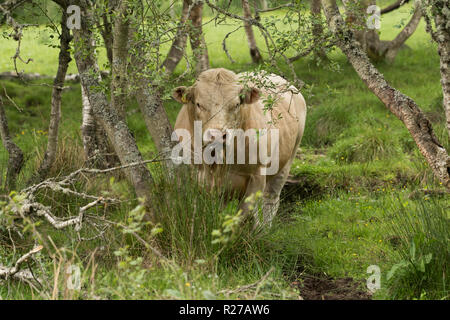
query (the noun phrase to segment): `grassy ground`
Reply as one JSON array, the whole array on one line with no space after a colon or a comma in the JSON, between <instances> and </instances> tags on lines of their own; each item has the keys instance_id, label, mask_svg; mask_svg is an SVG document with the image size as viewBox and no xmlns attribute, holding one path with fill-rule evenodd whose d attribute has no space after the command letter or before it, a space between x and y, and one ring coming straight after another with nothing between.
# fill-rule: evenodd
<instances>
[{"instance_id":1,"label":"grassy ground","mask_svg":"<svg viewBox=\"0 0 450 320\"><path fill-rule=\"evenodd\" d=\"M115 229L107 232L107 244L100 239L80 243L68 237L48 230L58 247L66 247L52 261L76 262L83 266L84 294L74 294L60 288L58 297L159 298L295 298L308 295L308 279L353 278L356 284L350 291L364 292L368 266L377 264L381 271L381 288L373 298L448 298L449 279L444 271L448 262L448 218L449 199L416 191L420 189L439 189L438 185L404 126L365 87L340 52L334 51L330 57L340 65L340 72L319 66L310 58L295 63L296 73L309 87L304 93L308 106L306 129L300 150L291 170L297 183L285 188L279 215L270 233L242 240L234 251L225 245L210 245L212 230L219 228L232 209L218 210L216 218L192 223L197 237L208 240L193 253L189 248L182 250L175 240L181 232L167 221L162 234L168 247L180 252L171 261L156 263L145 254L146 250L129 235ZM450 146L444 123L437 51L426 32L422 23L407 43L409 48L401 51L393 66L382 63L376 65L392 85L414 99L430 118L437 134L448 150ZM22 187L41 158L45 144L50 104L50 88L43 86L25 86L18 82L3 81L8 93L23 110L19 112L12 106L7 106L7 114L15 140L27 155L27 163L18 183ZM82 163L79 128L81 115L80 88L78 84L69 84L70 89L64 92L61 131L61 146L54 175L68 173ZM232 65L222 50L221 40L234 26L215 26L211 22L205 29L212 67L226 67L237 72L252 68L242 29L227 39L231 54L238 63ZM22 47L23 58L33 57L34 61L28 65L20 65L19 70L51 75L56 72L57 50L49 47L49 32L41 28L26 32ZM130 102L128 121L145 157L150 157L154 147L134 103ZM394 38L399 29L395 26L409 15L410 5L382 17L381 38L387 40ZM15 51L14 42L1 39L0 71L12 71L11 57ZM129 203L108 214L126 225L137 216L136 203ZM129 196L125 182L95 181L93 186L83 186ZM13 284L11 288L0 286L0 296L10 298L31 297L33 293L21 284ZM169 100L164 104L171 120L175 120L180 105ZM175 192L174 199L190 218L190 202ZM5 263L15 260L10 248L0 248L0 262ZM0 151L0 170L4 171L6 156L4 149ZM62 206L67 199L53 198L51 203ZM202 205L202 195L197 205L207 212L211 209ZM41 256L42 260L51 267L52 260ZM235 289L247 284L254 284L245 290ZM323 291L318 294L329 298L331 292ZM72 62L68 72L77 72ZM185 65L181 63L176 72L181 72ZM423 272L415 267L424 264ZM396 273L388 273L395 265Z\"/></svg>"}]
</instances>

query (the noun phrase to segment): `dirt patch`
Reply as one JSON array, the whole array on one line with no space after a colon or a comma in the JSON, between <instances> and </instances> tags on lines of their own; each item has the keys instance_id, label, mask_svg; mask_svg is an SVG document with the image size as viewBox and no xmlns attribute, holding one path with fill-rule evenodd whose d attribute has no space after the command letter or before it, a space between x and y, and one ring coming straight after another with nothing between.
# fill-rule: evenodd
<instances>
[{"instance_id":1,"label":"dirt patch","mask_svg":"<svg viewBox=\"0 0 450 320\"><path fill-rule=\"evenodd\" d=\"M286 182L282 190L281 196L280 196L283 201L291 202L295 202L299 200L305 201L303 200L319 197L325 193L326 189L318 183L314 176L307 175L302 176L290 176Z\"/></svg>"},{"instance_id":2,"label":"dirt patch","mask_svg":"<svg viewBox=\"0 0 450 320\"><path fill-rule=\"evenodd\" d=\"M363 289L363 284L351 278L344 278L334 279L330 277L303 276L299 281L295 281L292 283L299 288L301 297L306 300L370 300L371 296L369 292Z\"/></svg>"}]
</instances>

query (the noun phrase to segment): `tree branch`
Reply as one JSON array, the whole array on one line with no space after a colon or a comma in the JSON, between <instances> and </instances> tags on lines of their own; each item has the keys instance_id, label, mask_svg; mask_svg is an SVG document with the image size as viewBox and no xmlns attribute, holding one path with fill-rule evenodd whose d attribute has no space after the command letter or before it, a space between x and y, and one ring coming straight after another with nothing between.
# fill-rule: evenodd
<instances>
[{"instance_id":1,"label":"tree branch","mask_svg":"<svg viewBox=\"0 0 450 320\"><path fill-rule=\"evenodd\" d=\"M407 3L410 1L408 0L398 0L397 2L388 6L381 10L381 14L385 14L395 10Z\"/></svg>"}]
</instances>

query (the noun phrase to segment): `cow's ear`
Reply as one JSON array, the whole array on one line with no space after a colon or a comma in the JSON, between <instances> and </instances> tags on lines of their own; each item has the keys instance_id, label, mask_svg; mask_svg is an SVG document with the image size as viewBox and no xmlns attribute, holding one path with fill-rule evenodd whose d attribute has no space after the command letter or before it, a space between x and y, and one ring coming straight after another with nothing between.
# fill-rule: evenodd
<instances>
[{"instance_id":1,"label":"cow's ear","mask_svg":"<svg viewBox=\"0 0 450 320\"><path fill-rule=\"evenodd\" d=\"M183 104L185 104L189 102L190 98L190 91L187 87L183 86L181 86L174 89L172 95L175 100Z\"/></svg>"},{"instance_id":2,"label":"cow's ear","mask_svg":"<svg viewBox=\"0 0 450 320\"><path fill-rule=\"evenodd\" d=\"M246 88L242 89L240 96L241 98L241 103L250 104L254 103L259 100L260 94L260 90L256 88L252 87L248 88Z\"/></svg>"}]
</instances>

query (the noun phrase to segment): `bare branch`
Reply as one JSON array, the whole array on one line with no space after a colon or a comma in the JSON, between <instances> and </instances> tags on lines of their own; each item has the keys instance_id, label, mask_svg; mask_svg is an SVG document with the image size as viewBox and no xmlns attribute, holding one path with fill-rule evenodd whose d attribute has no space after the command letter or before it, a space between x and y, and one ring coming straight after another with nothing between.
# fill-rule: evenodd
<instances>
[{"instance_id":1,"label":"bare branch","mask_svg":"<svg viewBox=\"0 0 450 320\"><path fill-rule=\"evenodd\" d=\"M226 43L227 38L232 34L237 31L241 29L242 27L243 26L238 26L235 30L228 32L225 36L222 42L222 47L225 53L229 59L231 63L235 63L236 62L231 56L227 48Z\"/></svg>"},{"instance_id":2,"label":"bare branch","mask_svg":"<svg viewBox=\"0 0 450 320\"><path fill-rule=\"evenodd\" d=\"M392 4L381 10L381 14L385 14L395 10L407 3L410 1L408 0L398 0L398 1L393 4Z\"/></svg>"},{"instance_id":3,"label":"bare branch","mask_svg":"<svg viewBox=\"0 0 450 320\"><path fill-rule=\"evenodd\" d=\"M27 253L20 257L15 263L13 267L7 267L0 265L0 278L3 278L7 280L11 277L15 279L20 280L27 282L31 280L35 280L36 279L30 269L24 270L20 270L21 265L25 262L34 254L42 250L43 246L41 245L34 248Z\"/></svg>"},{"instance_id":4,"label":"bare branch","mask_svg":"<svg viewBox=\"0 0 450 320\"><path fill-rule=\"evenodd\" d=\"M290 8L294 7L294 4L292 3L286 3L288 4L283 4L276 7L271 8L261 9L255 8L255 11L259 13L271 12L274 11L284 8Z\"/></svg>"}]
</instances>

